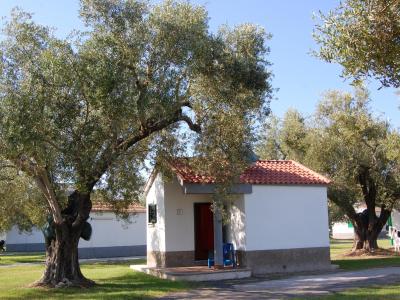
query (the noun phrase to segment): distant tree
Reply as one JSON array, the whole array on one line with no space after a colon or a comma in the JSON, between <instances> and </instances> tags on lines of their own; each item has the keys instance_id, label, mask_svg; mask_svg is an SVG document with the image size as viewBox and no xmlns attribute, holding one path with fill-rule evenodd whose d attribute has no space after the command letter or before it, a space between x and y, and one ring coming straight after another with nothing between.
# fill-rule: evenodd
<instances>
[{"instance_id":1,"label":"distant tree","mask_svg":"<svg viewBox=\"0 0 400 300\"><path fill-rule=\"evenodd\" d=\"M383 86L400 87L400 60L399 56L400 50L400 1L396 0L345 0L335 9L326 14L319 13L321 21L315 28L314 35L315 39L320 46L317 56L328 62L336 62L344 66L343 75L347 77L352 77L357 81L361 80L367 77L371 77L375 78L381 82Z\"/></svg>"},{"instance_id":2,"label":"distant tree","mask_svg":"<svg viewBox=\"0 0 400 300\"><path fill-rule=\"evenodd\" d=\"M328 198L342 209L354 225L355 237L354 250L363 249L370 251L378 248L377 241L378 236L389 217L394 206L400 199L400 161L392 155L392 142L400 140L399 133L391 129L388 123L374 116L369 107L369 101L367 91L360 89L353 95L333 91L326 94L325 98L320 104L316 114L317 128L314 141L310 150L310 157L314 158L316 169L329 175L333 182L328 191ZM357 213L354 207L364 205L367 209L362 213ZM380 208L380 215L376 215L376 208Z\"/></svg>"},{"instance_id":3,"label":"distant tree","mask_svg":"<svg viewBox=\"0 0 400 300\"><path fill-rule=\"evenodd\" d=\"M30 178L21 174L19 174L13 165L6 163L3 159L3 163L0 163L0 233L10 230L14 225L19 230L30 232L33 226L43 226L46 220L46 217L49 212L45 203L42 195Z\"/></svg>"},{"instance_id":4,"label":"distant tree","mask_svg":"<svg viewBox=\"0 0 400 300\"><path fill-rule=\"evenodd\" d=\"M370 251L377 248L377 238L388 219L394 206L398 205L400 201L400 156L398 151L400 144L400 136L398 132L390 128L388 123L374 116L369 107L368 93L363 89L357 89L354 95L336 91L328 92L320 103L313 120L303 131L307 134L296 134L297 137L303 137L303 142L300 138L294 143L282 142L284 134L280 134L277 143L280 149L287 147L291 150L291 154L286 157L294 159L298 153L305 153L301 156L297 156L302 163L332 179L332 183L328 188L328 198L330 202L330 222L343 219L339 215L344 214L353 223L355 231L355 241L353 250L363 249ZM357 212L356 207L365 206L366 210L362 213ZM376 213L378 207L381 211L378 217ZM285 132L281 127L280 132Z\"/></svg>"},{"instance_id":5,"label":"distant tree","mask_svg":"<svg viewBox=\"0 0 400 300\"><path fill-rule=\"evenodd\" d=\"M292 159L300 162L304 161L308 147L308 137L307 139L308 129L304 118L296 109L289 109L285 114L282 120L272 115L268 117L263 134L262 135L260 144L257 148L257 152L260 157L264 159Z\"/></svg>"},{"instance_id":6,"label":"distant tree","mask_svg":"<svg viewBox=\"0 0 400 300\"><path fill-rule=\"evenodd\" d=\"M5 37L0 46L0 155L27 178L27 184L33 182L41 192L47 209L51 213L54 232L46 251L46 264L43 276L36 285L57 286L91 286L94 282L84 277L80 270L77 249L92 207L91 193L95 189L117 207L138 199L142 182L140 171L145 161L153 161L157 157L160 166L173 156L189 152L187 148L202 161L201 167L217 176L222 185L232 181L245 165L252 139L254 120L268 111L271 92L269 64L266 57L269 51L265 44L268 35L259 27L249 24L238 26L233 29L222 27L215 35L208 31L208 17L204 8L185 2L168 1L152 6L147 1L101 0L82 0L80 14L87 27L87 33L78 34L67 40L56 38L49 28L34 23L28 14L15 9L4 30ZM74 189L65 199L65 187Z\"/></svg>"}]
</instances>

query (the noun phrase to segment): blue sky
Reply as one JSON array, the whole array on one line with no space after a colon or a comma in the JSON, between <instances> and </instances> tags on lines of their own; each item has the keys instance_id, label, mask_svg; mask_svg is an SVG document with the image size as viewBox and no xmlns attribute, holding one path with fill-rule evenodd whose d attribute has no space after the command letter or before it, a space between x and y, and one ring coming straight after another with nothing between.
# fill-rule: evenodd
<instances>
[{"instance_id":1,"label":"blue sky","mask_svg":"<svg viewBox=\"0 0 400 300\"><path fill-rule=\"evenodd\" d=\"M339 77L341 70L340 66L323 62L309 55L310 50L316 48L312 35L313 25L312 14L319 10L326 12L338 5L339 1L329 0L324 1L310 0L299 1L259 0L207 0L192 0L192 2L204 5L208 8L210 19L210 30L214 31L222 24L234 25L246 22L256 23L272 33L273 37L268 43L271 49L269 59L273 64L272 68L274 75L273 86L280 90L274 94L276 99L271 104L272 112L280 117L289 107L295 108L306 114L312 113L318 100L325 91L331 89L337 89L351 91L350 81ZM37 22L57 28L57 34L62 37L66 36L72 29L79 29L83 27L78 17L79 0L0 0L0 16L8 16L12 7L18 6L27 11L34 13L34 18ZM393 126L400 127L400 97L396 95L394 89L386 88L378 89L380 85L372 80L368 85L373 100L372 107L377 114L382 114L389 119Z\"/></svg>"}]
</instances>

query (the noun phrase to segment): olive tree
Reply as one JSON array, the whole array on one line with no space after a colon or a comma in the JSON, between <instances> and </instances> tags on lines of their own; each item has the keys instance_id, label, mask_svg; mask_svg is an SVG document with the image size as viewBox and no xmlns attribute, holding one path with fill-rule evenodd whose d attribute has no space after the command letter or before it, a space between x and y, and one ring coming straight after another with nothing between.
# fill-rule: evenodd
<instances>
[{"instance_id":1,"label":"olive tree","mask_svg":"<svg viewBox=\"0 0 400 300\"><path fill-rule=\"evenodd\" d=\"M370 77L379 80L383 86L400 87L400 61L399 57L400 47L400 0L345 0L340 3L338 7L325 14L319 13L320 21L315 27L314 36L321 49L315 53L318 57L328 62L336 62L343 66L343 76L351 77L358 81Z\"/></svg>"},{"instance_id":2,"label":"olive tree","mask_svg":"<svg viewBox=\"0 0 400 300\"><path fill-rule=\"evenodd\" d=\"M214 170L222 181L231 178L245 165L245 157L252 143L251 138L255 119L268 111L271 92L269 64L266 58L269 50L264 43L269 36L259 27L247 24L231 28L223 27L216 33L209 32L207 13L203 7L184 2L167 1L153 6L146 1L125 0L81 0L80 16L86 25L85 33L76 33L67 39L56 38L51 29L32 22L30 14L15 9L4 29L5 38L0 47L0 154L18 170L30 178L41 192L51 216L54 235L47 247L44 275L36 285L57 286L89 286L95 283L84 277L80 270L78 259L78 243L92 207L91 192L101 190L112 199L115 206L137 200L142 182L140 171L145 161L159 160L159 164L190 149L191 153L203 159L205 169ZM65 201L65 188L74 189Z\"/></svg>"},{"instance_id":3,"label":"olive tree","mask_svg":"<svg viewBox=\"0 0 400 300\"><path fill-rule=\"evenodd\" d=\"M354 250L361 249L372 251L378 247L377 242L378 236L389 217L393 208L400 201L400 179L399 175L400 161L392 154L393 148L392 144L400 139L399 133L391 128L387 122L375 116L370 110L368 94L365 90L359 88L354 95L332 91L327 93L324 100L320 103L316 116L318 127L310 156L314 158L319 170L328 174L334 182L328 191L328 198L342 209L354 225L355 237ZM364 213L357 213L355 207L366 206ZM376 208L381 209L378 215Z\"/></svg>"}]
</instances>

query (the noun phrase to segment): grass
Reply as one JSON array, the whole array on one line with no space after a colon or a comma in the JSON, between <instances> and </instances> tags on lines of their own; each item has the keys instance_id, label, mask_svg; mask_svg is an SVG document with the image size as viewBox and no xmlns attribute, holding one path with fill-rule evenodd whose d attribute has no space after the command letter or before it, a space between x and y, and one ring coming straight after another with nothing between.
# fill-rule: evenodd
<instances>
[{"instance_id":1,"label":"grass","mask_svg":"<svg viewBox=\"0 0 400 300\"><path fill-rule=\"evenodd\" d=\"M87 277L96 281L97 286L89 289L55 289L29 288L29 284L40 278L43 271L43 266L37 265L16 266L8 267L0 267L0 299L54 299L58 298L63 299L147 299L161 296L167 293L185 290L191 286L188 283L163 280L129 269L129 264L136 263L141 264L145 260L137 260L133 261L126 261L111 263L88 263L82 264L82 271Z\"/></svg>"},{"instance_id":2,"label":"grass","mask_svg":"<svg viewBox=\"0 0 400 300\"><path fill-rule=\"evenodd\" d=\"M45 257L44 253L0 253L0 265L7 265L21 263L37 263L44 262Z\"/></svg>"},{"instance_id":3,"label":"grass","mask_svg":"<svg viewBox=\"0 0 400 300\"><path fill-rule=\"evenodd\" d=\"M353 241L354 240L339 240L331 239L330 245L331 247L331 258L333 259L337 259L345 257L348 252L352 249ZM392 247L389 239L379 239L378 241L378 245L379 247L384 249L388 249Z\"/></svg>"},{"instance_id":4,"label":"grass","mask_svg":"<svg viewBox=\"0 0 400 300\"><path fill-rule=\"evenodd\" d=\"M331 240L331 255L332 263L339 265L340 269L347 270L356 270L377 267L400 266L400 255L383 256L378 254L375 256L349 256L348 254L352 247L352 240ZM365 300L392 299L400 299L400 284L393 284L391 285L383 285L352 289L334 293L332 295L320 297L312 297L312 299L331 300ZM379 248L386 249L391 248L390 241L387 239L382 239L378 241Z\"/></svg>"},{"instance_id":5,"label":"grass","mask_svg":"<svg viewBox=\"0 0 400 300\"><path fill-rule=\"evenodd\" d=\"M308 297L302 299L325 300L365 300L396 299L400 299L400 287L399 283L394 285L376 286L372 286L367 288L363 288L351 289L339 292L335 292L334 294L328 296L318 297Z\"/></svg>"},{"instance_id":6,"label":"grass","mask_svg":"<svg viewBox=\"0 0 400 300\"><path fill-rule=\"evenodd\" d=\"M352 256L348 255L352 247L352 240L331 240L331 255L332 263L338 265L340 269L347 270L356 270L377 267L400 266L400 255L396 254L388 255L383 255L379 254L379 252L374 255ZM391 247L389 239L379 239L378 242L379 247L386 250Z\"/></svg>"}]
</instances>

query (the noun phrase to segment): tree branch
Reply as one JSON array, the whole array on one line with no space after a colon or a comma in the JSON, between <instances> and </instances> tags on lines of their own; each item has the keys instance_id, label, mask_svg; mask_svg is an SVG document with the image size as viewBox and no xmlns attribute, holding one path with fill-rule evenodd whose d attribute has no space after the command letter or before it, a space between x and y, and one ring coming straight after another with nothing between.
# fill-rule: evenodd
<instances>
[{"instance_id":1,"label":"tree branch","mask_svg":"<svg viewBox=\"0 0 400 300\"><path fill-rule=\"evenodd\" d=\"M35 162L24 155L19 158L17 162L21 169L33 178L44 195L48 203L50 208L53 215L54 221L57 224L61 224L62 222L61 210L51 183L50 177L46 168L41 167Z\"/></svg>"},{"instance_id":2,"label":"tree branch","mask_svg":"<svg viewBox=\"0 0 400 300\"><path fill-rule=\"evenodd\" d=\"M88 184L90 186L94 186L100 178L107 170L112 163L118 157L124 152L137 143L146 138L150 136L152 133L160 131L175 123L182 121L186 123L192 131L199 133L201 132L201 127L199 124L193 123L189 116L182 114L181 108L179 108L171 115L161 120L155 121L147 120L146 124L139 129L139 133L118 141L118 142L113 148L111 147L103 151L103 153L98 161L99 165L95 167L94 171Z\"/></svg>"}]
</instances>

